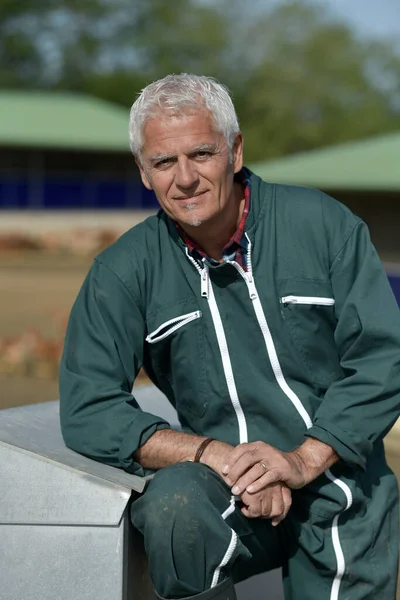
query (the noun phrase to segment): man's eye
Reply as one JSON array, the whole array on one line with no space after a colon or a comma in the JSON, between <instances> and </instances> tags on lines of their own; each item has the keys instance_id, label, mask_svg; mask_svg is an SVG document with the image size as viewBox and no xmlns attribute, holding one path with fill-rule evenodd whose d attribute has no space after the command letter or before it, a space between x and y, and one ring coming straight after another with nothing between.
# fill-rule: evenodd
<instances>
[{"instance_id":1,"label":"man's eye","mask_svg":"<svg viewBox=\"0 0 400 600\"><path fill-rule=\"evenodd\" d=\"M211 156L212 154L211 152L207 151L200 151L196 153L196 156L199 158L206 158Z\"/></svg>"},{"instance_id":2,"label":"man's eye","mask_svg":"<svg viewBox=\"0 0 400 600\"><path fill-rule=\"evenodd\" d=\"M169 159L164 159L160 161L157 162L155 166L157 167L155 168L161 168L170 164L171 160L171 159L167 158Z\"/></svg>"}]
</instances>

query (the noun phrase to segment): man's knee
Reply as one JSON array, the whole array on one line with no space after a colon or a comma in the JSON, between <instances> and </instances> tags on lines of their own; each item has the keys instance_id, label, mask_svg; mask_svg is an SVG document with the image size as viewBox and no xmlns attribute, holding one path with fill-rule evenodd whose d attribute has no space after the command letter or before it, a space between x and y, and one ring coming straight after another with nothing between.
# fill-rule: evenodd
<instances>
[{"instance_id":1,"label":"man's knee","mask_svg":"<svg viewBox=\"0 0 400 600\"><path fill-rule=\"evenodd\" d=\"M177 489L185 489L188 494L194 493L196 494L199 490L206 491L208 487L215 485L216 481L220 479L218 475L211 469L207 466L202 464L186 461L187 462L178 463L166 468L157 471L149 485L149 489L167 490L173 493Z\"/></svg>"},{"instance_id":2,"label":"man's knee","mask_svg":"<svg viewBox=\"0 0 400 600\"><path fill-rule=\"evenodd\" d=\"M217 474L204 465L187 461L170 466L157 472L143 495L132 504L132 521L144 533L147 522L153 530L158 529L166 533L179 523L180 525L198 520L208 502L212 502L215 495L215 488L223 485Z\"/></svg>"},{"instance_id":3,"label":"man's knee","mask_svg":"<svg viewBox=\"0 0 400 600\"><path fill-rule=\"evenodd\" d=\"M230 564L222 574L222 562L232 544L231 559L232 564L239 555L249 559L250 553L233 534L231 527L226 521L225 516L227 509L234 508L229 487L225 484L220 476L207 466L198 463L184 462L158 471L143 495L132 503L132 522L144 535L145 546L152 580L159 596L164 598L191 597L209 588L213 580L226 575L229 571Z\"/></svg>"}]
</instances>

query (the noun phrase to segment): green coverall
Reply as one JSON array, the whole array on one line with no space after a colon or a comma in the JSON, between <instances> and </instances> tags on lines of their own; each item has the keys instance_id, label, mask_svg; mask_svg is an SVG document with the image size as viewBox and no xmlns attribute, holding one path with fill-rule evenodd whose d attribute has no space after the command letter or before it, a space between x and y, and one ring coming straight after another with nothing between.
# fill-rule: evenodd
<instances>
[{"instance_id":1,"label":"green coverall","mask_svg":"<svg viewBox=\"0 0 400 600\"><path fill-rule=\"evenodd\" d=\"M338 202L313 189L269 184L247 171L251 184L251 208L245 225L248 242L248 272L241 271L235 264L198 263L189 256L176 228L163 211L135 227L95 259L71 313L60 374L61 422L66 445L85 455L133 473L145 474L132 455L156 430L170 427L163 419L140 409L130 391L141 365L176 408L184 431L212 437L233 444L261 440L285 452L294 449L309 435L332 446L341 460L316 480L295 493L288 517L274 530L268 521L243 518L222 481L207 466L187 463L169 467L156 473L145 494L132 504L132 521L143 532L154 584L160 597L179 598L201 593L206 597L229 598L229 575L235 580L281 564L284 572L286 600L394 600L398 556L397 481L386 464L382 440L400 414L400 313L364 223Z\"/></svg>"}]
</instances>

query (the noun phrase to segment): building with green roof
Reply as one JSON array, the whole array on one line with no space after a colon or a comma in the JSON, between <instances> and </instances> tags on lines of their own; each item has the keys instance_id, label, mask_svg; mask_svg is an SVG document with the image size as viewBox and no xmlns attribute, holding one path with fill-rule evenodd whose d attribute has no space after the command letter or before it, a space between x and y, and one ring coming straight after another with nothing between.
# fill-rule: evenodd
<instances>
[{"instance_id":1,"label":"building with green roof","mask_svg":"<svg viewBox=\"0 0 400 600\"><path fill-rule=\"evenodd\" d=\"M346 204L368 224L372 238L382 258L387 261L400 262L400 131L392 133L315 150L251 165L252 169L267 181L312 187L320 189Z\"/></svg>"},{"instance_id":2,"label":"building with green roof","mask_svg":"<svg viewBox=\"0 0 400 600\"><path fill-rule=\"evenodd\" d=\"M123 108L90 96L69 93L21 91L0 91L0 114L6 117L0 121L0 142L1 146L59 150L60 149L125 153L129 152L129 147L127 125L130 112Z\"/></svg>"},{"instance_id":3,"label":"building with green roof","mask_svg":"<svg viewBox=\"0 0 400 600\"><path fill-rule=\"evenodd\" d=\"M302 153L253 165L253 169L264 179L299 185L311 186L322 189L399 192L400 188L400 131L376 137L355 141Z\"/></svg>"},{"instance_id":4,"label":"building with green roof","mask_svg":"<svg viewBox=\"0 0 400 600\"><path fill-rule=\"evenodd\" d=\"M0 92L0 202L0 208L141 208L155 205L153 195L147 192L140 183L138 170L129 149L128 126L129 110L87 95L56 92L4 91Z\"/></svg>"},{"instance_id":5,"label":"building with green roof","mask_svg":"<svg viewBox=\"0 0 400 600\"><path fill-rule=\"evenodd\" d=\"M0 97L0 209L50 209L59 208L106 209L137 208L154 209L157 205L154 195L141 184L138 170L129 149L128 130L129 109L86 95L60 92L8 91L2 90ZM252 169L266 180L290 184L311 186L321 189L346 204L369 224L372 237L384 260L400 262L400 131L367 139L302 153L252 165Z\"/></svg>"}]
</instances>

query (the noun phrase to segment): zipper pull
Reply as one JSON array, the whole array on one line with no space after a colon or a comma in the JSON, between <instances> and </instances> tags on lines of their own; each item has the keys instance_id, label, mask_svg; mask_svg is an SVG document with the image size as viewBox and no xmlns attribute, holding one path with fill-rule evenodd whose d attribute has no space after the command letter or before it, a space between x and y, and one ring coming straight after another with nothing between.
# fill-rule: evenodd
<instances>
[{"instance_id":1,"label":"zipper pull","mask_svg":"<svg viewBox=\"0 0 400 600\"><path fill-rule=\"evenodd\" d=\"M208 298L209 290L208 292L209 284L208 271L207 267L202 268L201 277L201 296L204 297Z\"/></svg>"},{"instance_id":2,"label":"zipper pull","mask_svg":"<svg viewBox=\"0 0 400 600\"><path fill-rule=\"evenodd\" d=\"M255 286L254 280L251 274L247 278L247 282L250 298L253 300L257 298L257 292Z\"/></svg>"}]
</instances>

